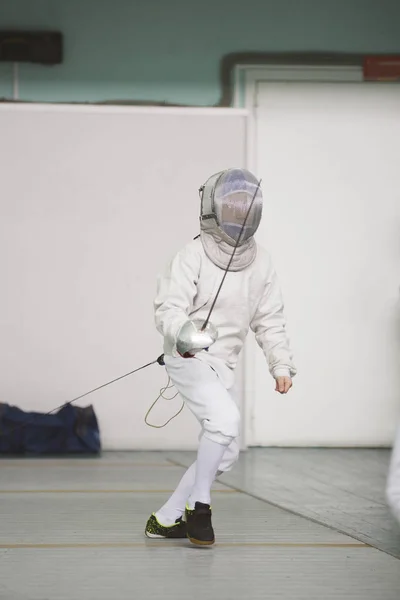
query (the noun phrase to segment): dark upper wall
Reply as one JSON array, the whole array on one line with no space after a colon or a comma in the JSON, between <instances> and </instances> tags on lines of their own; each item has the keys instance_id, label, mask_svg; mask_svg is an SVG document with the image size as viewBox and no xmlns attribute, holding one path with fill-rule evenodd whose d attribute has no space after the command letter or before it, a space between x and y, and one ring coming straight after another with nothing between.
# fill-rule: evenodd
<instances>
[{"instance_id":1,"label":"dark upper wall","mask_svg":"<svg viewBox=\"0 0 400 600\"><path fill-rule=\"evenodd\" d=\"M33 65L20 65L20 96L21 100L58 101L146 100L198 105L214 105L220 98L219 66L222 57L233 52L258 51L262 52L313 51L369 53L400 52L400 0L201 0L0 0L0 27L60 29L65 35L65 61L63 65L49 68ZM0 64L0 97L11 97L12 65Z\"/></svg>"}]
</instances>

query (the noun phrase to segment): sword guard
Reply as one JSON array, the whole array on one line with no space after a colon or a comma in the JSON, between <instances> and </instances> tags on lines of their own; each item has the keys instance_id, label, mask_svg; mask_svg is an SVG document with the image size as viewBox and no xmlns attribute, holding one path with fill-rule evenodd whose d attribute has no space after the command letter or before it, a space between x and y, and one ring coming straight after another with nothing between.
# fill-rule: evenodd
<instances>
[{"instance_id":1,"label":"sword guard","mask_svg":"<svg viewBox=\"0 0 400 600\"><path fill-rule=\"evenodd\" d=\"M218 337L218 331L212 323L197 319L186 321L178 333L176 344L176 348L179 354L184 357L188 356L192 356L201 351L208 350L211 345L214 344ZM204 328L205 322L207 324Z\"/></svg>"}]
</instances>

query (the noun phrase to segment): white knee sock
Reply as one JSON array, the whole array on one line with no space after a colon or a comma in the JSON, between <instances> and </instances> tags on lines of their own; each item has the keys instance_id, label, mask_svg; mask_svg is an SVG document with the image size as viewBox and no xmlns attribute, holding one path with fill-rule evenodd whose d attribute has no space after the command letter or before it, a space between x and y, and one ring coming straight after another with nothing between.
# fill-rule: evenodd
<instances>
[{"instance_id":1,"label":"white knee sock","mask_svg":"<svg viewBox=\"0 0 400 600\"><path fill-rule=\"evenodd\" d=\"M196 502L207 504L211 504L211 487L224 454L226 450L226 446L213 441L204 436L201 439L198 450L195 473L195 480L193 489L188 499L188 505L190 509L194 508Z\"/></svg>"},{"instance_id":2,"label":"white knee sock","mask_svg":"<svg viewBox=\"0 0 400 600\"><path fill-rule=\"evenodd\" d=\"M175 491L164 505L155 514L157 519L161 524L166 526L173 525L177 519L183 515L188 498L193 488L195 480L196 466L196 462L194 462L187 470L181 479Z\"/></svg>"},{"instance_id":3,"label":"white knee sock","mask_svg":"<svg viewBox=\"0 0 400 600\"><path fill-rule=\"evenodd\" d=\"M208 493L205 497L207 501L199 499L204 496L195 489L196 471L197 461L195 461L186 471L174 492L167 501L155 514L157 519L161 524L166 526L173 525L178 518L182 517L185 511L186 503L189 502L189 507L194 509L194 502L199 501L208 504L210 503L210 490L216 476L222 475L222 471L215 471L214 476L209 472L206 478L202 473L199 478L200 489L203 481L206 489L209 488ZM203 440L206 439L207 443L205 444L206 450L202 452L202 461L205 454L206 458L210 456L208 448L216 446L215 451L218 451L218 457L222 453L221 459L218 460L217 469L220 465L223 455L226 451L226 447L211 441L203 437L201 439L198 454ZM191 506L189 499L191 495L194 501ZM195 493L196 495L200 494L199 498L195 497ZM209 484L210 476L212 478Z\"/></svg>"}]
</instances>

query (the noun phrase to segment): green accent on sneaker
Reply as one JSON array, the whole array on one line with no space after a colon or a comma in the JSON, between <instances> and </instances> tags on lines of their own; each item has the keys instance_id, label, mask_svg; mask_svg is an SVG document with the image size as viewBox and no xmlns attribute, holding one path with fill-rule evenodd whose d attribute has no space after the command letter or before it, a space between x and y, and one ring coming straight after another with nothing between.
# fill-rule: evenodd
<instances>
[{"instance_id":1,"label":"green accent on sneaker","mask_svg":"<svg viewBox=\"0 0 400 600\"><path fill-rule=\"evenodd\" d=\"M169 526L165 526L159 523L155 515L156 514L152 514L147 522L145 531L145 535L150 538L182 539L187 537L186 526L185 522L181 518L177 519L175 523Z\"/></svg>"},{"instance_id":2,"label":"green accent on sneaker","mask_svg":"<svg viewBox=\"0 0 400 600\"><path fill-rule=\"evenodd\" d=\"M186 515L186 521L187 537L193 544L200 545L213 545L215 542L215 537L212 525L212 513L210 505L204 504L196 501L194 510L187 507L185 513Z\"/></svg>"}]
</instances>

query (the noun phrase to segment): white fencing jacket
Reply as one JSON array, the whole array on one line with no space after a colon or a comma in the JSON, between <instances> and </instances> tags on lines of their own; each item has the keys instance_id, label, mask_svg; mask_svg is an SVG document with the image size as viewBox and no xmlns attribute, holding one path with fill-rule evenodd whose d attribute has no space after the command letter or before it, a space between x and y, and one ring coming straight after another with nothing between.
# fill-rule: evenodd
<instances>
[{"instance_id":1,"label":"white fencing jacket","mask_svg":"<svg viewBox=\"0 0 400 600\"><path fill-rule=\"evenodd\" d=\"M240 271L228 272L212 314L210 320L218 330L219 336L216 342L208 350L196 354L197 358L212 363L213 357L220 359L230 368L234 369L247 334L250 328L254 331L257 342L265 354L272 376L294 376L296 372L285 328L285 321L281 291L268 253L257 245L257 256L251 265ZM169 356L178 356L176 345L177 335L182 325L190 318L206 319L224 272L211 261L204 252L201 240L197 238L188 244L175 255L157 281L157 293L154 303L156 327L164 337L164 355Z\"/></svg>"}]
</instances>

